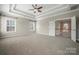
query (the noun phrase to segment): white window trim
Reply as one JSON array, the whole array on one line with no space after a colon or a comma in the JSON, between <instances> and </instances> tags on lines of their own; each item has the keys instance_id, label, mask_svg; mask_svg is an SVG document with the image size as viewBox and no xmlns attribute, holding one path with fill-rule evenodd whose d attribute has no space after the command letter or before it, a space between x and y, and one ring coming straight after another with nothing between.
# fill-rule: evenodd
<instances>
[{"instance_id":1,"label":"white window trim","mask_svg":"<svg viewBox=\"0 0 79 59\"><path fill-rule=\"evenodd\" d=\"M7 19L6 22L6 33L11 33L16 32L16 20L11 18L9 19ZM15 27L14 31L7 31L7 20L11 20L15 21Z\"/></svg>"}]
</instances>

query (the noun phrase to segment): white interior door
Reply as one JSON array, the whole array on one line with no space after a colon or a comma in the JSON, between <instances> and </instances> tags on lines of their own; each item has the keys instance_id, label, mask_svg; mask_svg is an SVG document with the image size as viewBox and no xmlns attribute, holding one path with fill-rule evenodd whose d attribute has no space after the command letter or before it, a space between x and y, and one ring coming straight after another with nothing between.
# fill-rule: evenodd
<instances>
[{"instance_id":1,"label":"white interior door","mask_svg":"<svg viewBox=\"0 0 79 59\"><path fill-rule=\"evenodd\" d=\"M74 16L72 17L71 18L71 38L75 43L76 41L76 17Z\"/></svg>"}]
</instances>

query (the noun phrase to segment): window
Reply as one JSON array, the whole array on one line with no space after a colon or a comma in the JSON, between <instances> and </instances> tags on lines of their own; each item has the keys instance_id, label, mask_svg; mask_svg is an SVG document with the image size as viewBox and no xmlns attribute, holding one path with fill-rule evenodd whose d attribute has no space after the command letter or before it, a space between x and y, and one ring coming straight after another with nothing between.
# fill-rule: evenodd
<instances>
[{"instance_id":1,"label":"window","mask_svg":"<svg viewBox=\"0 0 79 59\"><path fill-rule=\"evenodd\" d=\"M7 20L6 23L6 31L9 32L15 32L16 24L15 25L16 21L14 20Z\"/></svg>"},{"instance_id":2,"label":"window","mask_svg":"<svg viewBox=\"0 0 79 59\"><path fill-rule=\"evenodd\" d=\"M36 31L36 22L34 21L30 21L30 31Z\"/></svg>"}]
</instances>

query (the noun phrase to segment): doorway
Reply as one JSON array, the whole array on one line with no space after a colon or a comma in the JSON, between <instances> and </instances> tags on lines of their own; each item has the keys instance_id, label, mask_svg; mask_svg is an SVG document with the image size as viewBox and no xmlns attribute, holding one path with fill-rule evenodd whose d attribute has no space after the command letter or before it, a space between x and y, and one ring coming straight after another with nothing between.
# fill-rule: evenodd
<instances>
[{"instance_id":1,"label":"doorway","mask_svg":"<svg viewBox=\"0 0 79 59\"><path fill-rule=\"evenodd\" d=\"M71 19L67 19L65 20L57 20L55 23L56 27L55 28L56 32L56 36L60 36L68 38L71 38Z\"/></svg>"}]
</instances>

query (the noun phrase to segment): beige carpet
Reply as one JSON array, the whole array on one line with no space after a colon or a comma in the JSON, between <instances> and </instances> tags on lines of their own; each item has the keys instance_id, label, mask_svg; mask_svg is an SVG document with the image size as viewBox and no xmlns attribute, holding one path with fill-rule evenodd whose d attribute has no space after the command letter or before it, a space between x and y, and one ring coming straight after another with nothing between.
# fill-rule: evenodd
<instances>
[{"instance_id":1,"label":"beige carpet","mask_svg":"<svg viewBox=\"0 0 79 59\"><path fill-rule=\"evenodd\" d=\"M78 50L79 44L78 44L74 42L68 38L60 37L50 37L45 35L35 34L30 34L32 35L25 36L15 37L3 39L0 40L0 54L16 55L58 55L67 54L65 55L70 54L78 54Z\"/></svg>"}]
</instances>

